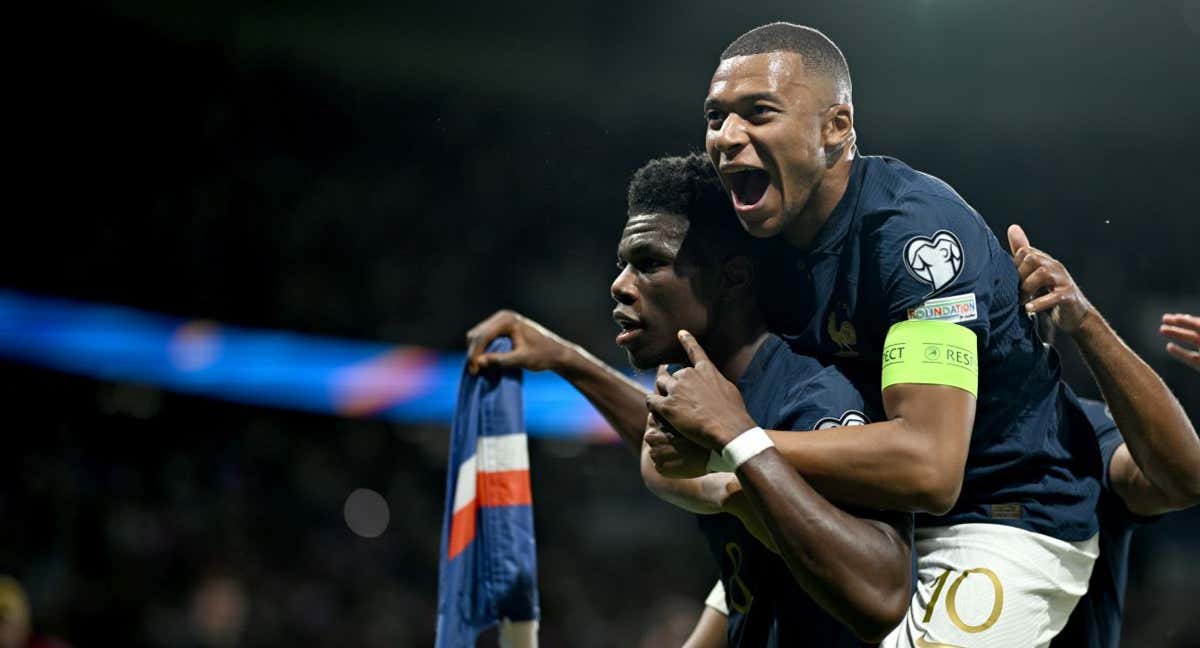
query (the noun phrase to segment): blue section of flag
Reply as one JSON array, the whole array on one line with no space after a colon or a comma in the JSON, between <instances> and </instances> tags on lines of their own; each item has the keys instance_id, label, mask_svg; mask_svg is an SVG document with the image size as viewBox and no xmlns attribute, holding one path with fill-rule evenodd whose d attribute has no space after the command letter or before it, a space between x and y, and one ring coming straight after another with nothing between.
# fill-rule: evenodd
<instances>
[{"instance_id":1,"label":"blue section of flag","mask_svg":"<svg viewBox=\"0 0 1200 648\"><path fill-rule=\"evenodd\" d=\"M458 474L462 464L476 454L478 437L524 433L521 374L519 370L491 371L474 377L463 370L452 429L440 557L437 648L457 648L474 645L479 633L503 619L530 621L540 617L536 573L536 552L531 505L483 507L477 509L475 538L452 560L448 556ZM489 345L488 352L502 352L512 349L511 340L502 337Z\"/></svg>"}]
</instances>

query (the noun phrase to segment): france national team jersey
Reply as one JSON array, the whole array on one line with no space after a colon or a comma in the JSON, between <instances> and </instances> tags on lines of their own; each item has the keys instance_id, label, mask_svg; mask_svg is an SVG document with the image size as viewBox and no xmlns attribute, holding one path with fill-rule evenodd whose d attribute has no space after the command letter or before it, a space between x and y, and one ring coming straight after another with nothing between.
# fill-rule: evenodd
<instances>
[{"instance_id":1,"label":"france national team jersey","mask_svg":"<svg viewBox=\"0 0 1200 648\"><path fill-rule=\"evenodd\" d=\"M783 560L756 540L733 515L721 514L698 516L700 527L719 566L728 610L728 645L732 647L775 647L798 646L824 647L863 646L852 632L814 602L794 580ZM750 415L763 426L779 430L806 430L845 425L860 425L867 422L862 399L849 381L837 369L791 352L779 338L770 335L755 355L738 385ZM850 512L875 519L908 520L911 528L911 514Z\"/></svg>"},{"instance_id":2,"label":"france national team jersey","mask_svg":"<svg viewBox=\"0 0 1200 648\"><path fill-rule=\"evenodd\" d=\"M1052 644L1066 648L1117 648L1120 639L1124 596L1128 572L1128 555L1132 533L1140 525L1158 518L1137 516L1128 510L1123 500L1113 491L1109 482L1109 468L1113 455L1124 441L1104 402L1087 399L1079 399L1094 430L1103 460L1103 487L1098 510L1100 529L1100 553L1090 579L1087 594L1079 601L1066 626Z\"/></svg>"},{"instance_id":3,"label":"france national team jersey","mask_svg":"<svg viewBox=\"0 0 1200 648\"><path fill-rule=\"evenodd\" d=\"M1038 340L1033 322L1020 309L1017 273L1011 258L979 215L945 183L888 157L864 156L854 160L846 192L807 252L773 240L767 275L775 284L767 301L772 330L783 333L795 351L838 365L870 403L880 406L881 348L890 325L909 319L932 319L959 323L977 333L980 363L978 403L962 490L957 503L945 517L917 516L917 527L979 522L1009 525L1069 542L1085 540L1096 533L1095 509L1100 489L1100 456L1079 406L1062 389L1057 355Z\"/></svg>"}]
</instances>

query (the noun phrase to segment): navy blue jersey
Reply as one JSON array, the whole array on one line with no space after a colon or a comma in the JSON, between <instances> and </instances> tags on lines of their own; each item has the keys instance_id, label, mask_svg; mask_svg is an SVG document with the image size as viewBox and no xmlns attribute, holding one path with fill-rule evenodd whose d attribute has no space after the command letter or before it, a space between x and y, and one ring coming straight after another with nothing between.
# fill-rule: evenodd
<instances>
[{"instance_id":1,"label":"navy blue jersey","mask_svg":"<svg viewBox=\"0 0 1200 648\"><path fill-rule=\"evenodd\" d=\"M1055 639L1052 645L1073 648L1117 648L1120 640L1124 595L1128 572L1128 555L1132 533L1138 525L1157 519L1135 515L1128 510L1122 498L1113 491L1109 479L1109 469L1113 455L1124 441L1104 402L1088 399L1079 399L1094 430L1103 460L1103 487L1098 510L1100 530L1100 553L1093 570L1085 596L1078 603L1063 631Z\"/></svg>"},{"instance_id":2,"label":"navy blue jersey","mask_svg":"<svg viewBox=\"0 0 1200 648\"><path fill-rule=\"evenodd\" d=\"M977 410L960 498L946 517L917 516L917 527L976 522L1000 523L1074 542L1096 534L1095 510L1100 488L1100 460L1094 439L1078 406L1062 389L1057 355L1038 340L1034 325L1019 306L1018 277L1010 255L976 211L943 182L887 157L863 156L854 161L846 192L807 252L773 241L767 268L771 297L766 300L772 330L781 332L795 351L839 366L870 402L880 403L881 350L889 327L906 319L933 319L960 323L977 333L980 371Z\"/></svg>"},{"instance_id":3,"label":"navy blue jersey","mask_svg":"<svg viewBox=\"0 0 1200 648\"><path fill-rule=\"evenodd\" d=\"M719 566L728 608L728 645L732 647L781 647L792 646L831 647L864 646L849 629L823 610L794 580L783 560L756 540L733 515L721 514L698 516L700 527ZM780 430L805 430L867 423L863 400L850 382L835 367L824 367L813 359L794 354L778 337L770 336L760 347L738 385L750 415L762 426ZM861 517L905 521L911 529L911 514L852 512Z\"/></svg>"}]
</instances>

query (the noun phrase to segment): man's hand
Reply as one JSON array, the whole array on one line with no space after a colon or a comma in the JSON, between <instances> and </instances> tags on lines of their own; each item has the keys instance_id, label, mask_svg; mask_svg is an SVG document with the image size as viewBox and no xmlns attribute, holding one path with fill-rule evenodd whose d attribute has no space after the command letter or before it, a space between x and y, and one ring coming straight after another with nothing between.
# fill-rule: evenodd
<instances>
[{"instance_id":1,"label":"man's hand","mask_svg":"<svg viewBox=\"0 0 1200 648\"><path fill-rule=\"evenodd\" d=\"M659 394L647 396L647 407L685 437L718 453L735 437L756 425L747 412L737 387L722 376L692 335L686 331L680 331L678 337L693 366L678 371L673 375L661 370L655 385Z\"/></svg>"},{"instance_id":2,"label":"man's hand","mask_svg":"<svg viewBox=\"0 0 1200 648\"><path fill-rule=\"evenodd\" d=\"M488 367L509 368L519 368L536 371L560 369L568 357L571 345L538 323L510 310L500 310L469 330L466 337L468 342L467 357L469 370L473 375ZM514 349L505 353L485 353L488 343L500 336L509 336L512 340Z\"/></svg>"},{"instance_id":3,"label":"man's hand","mask_svg":"<svg viewBox=\"0 0 1200 648\"><path fill-rule=\"evenodd\" d=\"M1163 314L1160 334L1172 341L1167 344L1167 351L1179 361L1200 373L1200 339L1200 317L1186 314Z\"/></svg>"},{"instance_id":4,"label":"man's hand","mask_svg":"<svg viewBox=\"0 0 1200 648\"><path fill-rule=\"evenodd\" d=\"M1076 333L1094 310L1062 263L1043 251L1032 247L1022 228L1018 225L1011 225L1008 230L1008 238L1019 276L1021 299L1029 313L1039 313L1049 310L1052 323L1059 329L1069 334Z\"/></svg>"},{"instance_id":5,"label":"man's hand","mask_svg":"<svg viewBox=\"0 0 1200 648\"><path fill-rule=\"evenodd\" d=\"M676 479L688 479L707 475L707 465L710 454L708 450L672 431L668 425L664 425L653 413L647 416L646 430L643 439L648 448L650 458L653 462L658 473L665 477Z\"/></svg>"}]
</instances>

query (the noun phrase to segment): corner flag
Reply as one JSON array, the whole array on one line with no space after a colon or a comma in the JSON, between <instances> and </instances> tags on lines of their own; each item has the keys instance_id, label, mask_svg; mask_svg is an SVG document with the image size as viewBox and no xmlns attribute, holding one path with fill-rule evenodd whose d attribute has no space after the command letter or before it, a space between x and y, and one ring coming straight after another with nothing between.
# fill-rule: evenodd
<instances>
[{"instance_id":1,"label":"corner flag","mask_svg":"<svg viewBox=\"0 0 1200 648\"><path fill-rule=\"evenodd\" d=\"M539 613L531 490L519 370L486 371L474 376L463 370L452 428L440 560L436 648L473 647L479 633L503 620L501 645L536 646L536 630ZM512 341L502 337L489 345L488 352L511 351Z\"/></svg>"}]
</instances>

